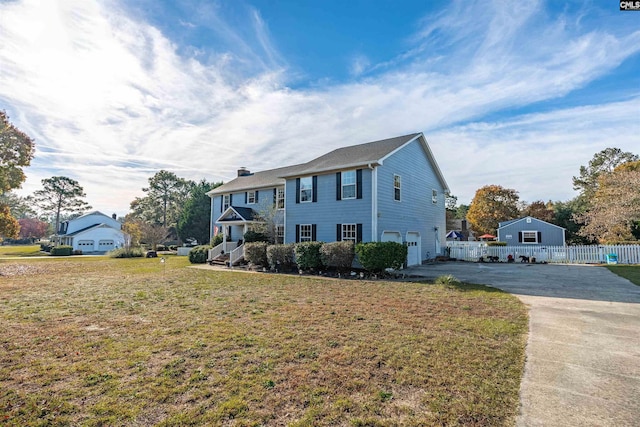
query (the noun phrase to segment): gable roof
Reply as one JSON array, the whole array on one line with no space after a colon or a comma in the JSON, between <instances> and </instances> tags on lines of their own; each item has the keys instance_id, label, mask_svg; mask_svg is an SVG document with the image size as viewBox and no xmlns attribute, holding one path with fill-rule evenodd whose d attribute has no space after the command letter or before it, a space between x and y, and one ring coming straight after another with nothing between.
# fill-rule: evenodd
<instances>
[{"instance_id":1,"label":"gable roof","mask_svg":"<svg viewBox=\"0 0 640 427\"><path fill-rule=\"evenodd\" d=\"M499 224L498 230L514 224L525 220L529 218L534 221L546 224L555 227L565 230L565 228L539 219L531 216L527 216L521 218L507 221L501 222Z\"/></svg>"},{"instance_id":2,"label":"gable roof","mask_svg":"<svg viewBox=\"0 0 640 427\"><path fill-rule=\"evenodd\" d=\"M247 222L254 221L254 217L255 213L252 208L231 206L224 211L217 220L217 222L221 222L238 221Z\"/></svg>"},{"instance_id":3,"label":"gable roof","mask_svg":"<svg viewBox=\"0 0 640 427\"><path fill-rule=\"evenodd\" d=\"M70 237L79 235L93 229L102 228L108 228L121 232L121 230L115 228L110 226L109 225L104 223L99 223L101 224L94 224L81 229L80 229L68 234L61 234L58 236L65 237Z\"/></svg>"},{"instance_id":4,"label":"gable roof","mask_svg":"<svg viewBox=\"0 0 640 427\"><path fill-rule=\"evenodd\" d=\"M448 191L448 186L422 133L414 133L412 134L340 148L302 164L259 172L246 176L241 176L208 192L210 196L223 193L284 185L285 179L294 177L372 165L381 165L385 159L406 145L415 140L419 140L433 168L434 172L445 190Z\"/></svg>"}]
</instances>

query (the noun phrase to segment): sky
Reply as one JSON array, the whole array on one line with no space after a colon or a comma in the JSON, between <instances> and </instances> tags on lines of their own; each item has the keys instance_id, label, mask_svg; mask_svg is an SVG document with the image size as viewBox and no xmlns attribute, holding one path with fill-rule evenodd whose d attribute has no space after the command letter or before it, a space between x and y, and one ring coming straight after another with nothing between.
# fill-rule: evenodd
<instances>
[{"instance_id":1,"label":"sky","mask_svg":"<svg viewBox=\"0 0 640 427\"><path fill-rule=\"evenodd\" d=\"M522 201L568 200L576 196L571 181L596 153L610 146L640 154L640 11L621 11L617 0L554 1L272 0L0 0L0 108L6 111L12 123L35 139L36 153L19 194L26 195L41 188L41 179L62 175L78 180L94 209L123 216L154 174L164 168L188 180L230 181L240 166L256 171L306 162L336 148L418 132L424 133L450 189L460 203L469 204L478 188L493 184L517 190Z\"/></svg>"}]
</instances>

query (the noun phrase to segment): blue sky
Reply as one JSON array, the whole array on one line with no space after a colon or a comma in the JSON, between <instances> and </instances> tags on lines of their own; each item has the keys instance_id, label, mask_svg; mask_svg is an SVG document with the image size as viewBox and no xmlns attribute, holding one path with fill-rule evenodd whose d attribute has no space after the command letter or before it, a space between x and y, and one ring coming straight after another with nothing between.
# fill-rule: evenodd
<instances>
[{"instance_id":1,"label":"blue sky","mask_svg":"<svg viewBox=\"0 0 640 427\"><path fill-rule=\"evenodd\" d=\"M63 174L79 181L94 208L123 215L154 173L164 168L191 180L228 181L240 166L258 170L304 162L337 147L423 131L452 191L462 203L469 203L478 188L493 183L517 190L522 200L567 200L575 196L570 180L598 151L611 146L640 154L640 12L620 12L618 1L459 1L251 1L65 0L0 0L0 108L7 111L13 123L35 138L37 151L21 193L28 194L39 188L41 179Z\"/></svg>"}]
</instances>

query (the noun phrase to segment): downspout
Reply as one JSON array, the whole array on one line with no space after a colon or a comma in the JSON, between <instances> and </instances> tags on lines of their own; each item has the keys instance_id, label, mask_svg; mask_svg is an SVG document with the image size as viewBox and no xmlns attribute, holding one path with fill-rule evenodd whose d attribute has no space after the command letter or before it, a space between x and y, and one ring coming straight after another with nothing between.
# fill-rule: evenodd
<instances>
[{"instance_id":1,"label":"downspout","mask_svg":"<svg viewBox=\"0 0 640 427\"><path fill-rule=\"evenodd\" d=\"M209 243L210 243L214 235L214 198L210 196L211 202L210 221L210 239Z\"/></svg>"},{"instance_id":2,"label":"downspout","mask_svg":"<svg viewBox=\"0 0 640 427\"><path fill-rule=\"evenodd\" d=\"M371 171L371 189L372 187L371 204L372 209L371 216L371 225L372 231L371 242L377 242L378 230L378 218L377 213L378 209L377 188L377 168L370 163L369 162L368 167Z\"/></svg>"}]
</instances>

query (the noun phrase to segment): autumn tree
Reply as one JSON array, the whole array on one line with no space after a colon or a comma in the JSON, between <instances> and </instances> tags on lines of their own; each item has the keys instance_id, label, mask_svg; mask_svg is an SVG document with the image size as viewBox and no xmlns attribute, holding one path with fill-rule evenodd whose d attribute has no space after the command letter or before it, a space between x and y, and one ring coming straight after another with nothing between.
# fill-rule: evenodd
<instances>
[{"instance_id":1,"label":"autumn tree","mask_svg":"<svg viewBox=\"0 0 640 427\"><path fill-rule=\"evenodd\" d=\"M548 222L552 223L554 218L554 214L553 205L551 202L546 203L540 200L531 203L525 206L521 213L522 216L529 216Z\"/></svg>"},{"instance_id":2,"label":"autumn tree","mask_svg":"<svg viewBox=\"0 0 640 427\"><path fill-rule=\"evenodd\" d=\"M151 224L142 222L140 223L141 241L148 245L150 245L153 250L156 250L157 245L166 241L169 232L168 228L161 225L155 224Z\"/></svg>"},{"instance_id":3,"label":"autumn tree","mask_svg":"<svg viewBox=\"0 0 640 427\"><path fill-rule=\"evenodd\" d=\"M587 166L581 166L579 171L580 173L578 177L573 176L573 184L574 190L580 191L580 195L590 200L597 190L599 186L599 177L603 174L610 173L619 165L629 162L635 162L639 160L638 155L628 152L624 152L618 148L607 148L594 155Z\"/></svg>"},{"instance_id":4,"label":"autumn tree","mask_svg":"<svg viewBox=\"0 0 640 427\"><path fill-rule=\"evenodd\" d=\"M42 210L51 214L55 218L54 225L54 233L58 233L61 215L65 213L76 213L80 214L91 208L83 199L86 195L83 189L78 182L70 178L62 176L54 176L54 177L42 180L43 189L34 192L34 196Z\"/></svg>"},{"instance_id":5,"label":"autumn tree","mask_svg":"<svg viewBox=\"0 0 640 427\"><path fill-rule=\"evenodd\" d=\"M31 239L36 240L47 236L49 230L50 224L35 218L22 218L17 220L20 226L20 230L19 237L22 239Z\"/></svg>"},{"instance_id":6,"label":"autumn tree","mask_svg":"<svg viewBox=\"0 0 640 427\"><path fill-rule=\"evenodd\" d=\"M11 214L9 207L6 205L0 205L0 237L9 238L16 238L19 236L20 226L18 222Z\"/></svg>"},{"instance_id":7,"label":"autumn tree","mask_svg":"<svg viewBox=\"0 0 640 427\"><path fill-rule=\"evenodd\" d=\"M23 167L29 166L34 154L34 142L30 137L11 124L5 111L0 111L0 195L14 188L19 188L26 178L23 171Z\"/></svg>"},{"instance_id":8,"label":"autumn tree","mask_svg":"<svg viewBox=\"0 0 640 427\"><path fill-rule=\"evenodd\" d=\"M588 238L597 240L602 243L612 243L631 240L635 239L636 230L640 221L640 161L635 161L622 164L618 166L610 173L603 174L599 177L597 188L592 198L589 209L578 218L586 225L580 230L579 234Z\"/></svg>"},{"instance_id":9,"label":"autumn tree","mask_svg":"<svg viewBox=\"0 0 640 427\"><path fill-rule=\"evenodd\" d=\"M467 215L467 219L472 230L477 234L481 235L486 233L495 234L500 222L517 218L520 214L518 207L519 197L517 191L497 185L487 185L477 190L469 208Z\"/></svg>"},{"instance_id":10,"label":"autumn tree","mask_svg":"<svg viewBox=\"0 0 640 427\"><path fill-rule=\"evenodd\" d=\"M183 241L192 238L196 240L201 244L205 244L209 242L210 229L211 225L211 199L207 194L207 192L223 184L221 183L209 183L203 180L196 184L192 187L190 195L184 206L177 224L177 231L179 238Z\"/></svg>"}]
</instances>

